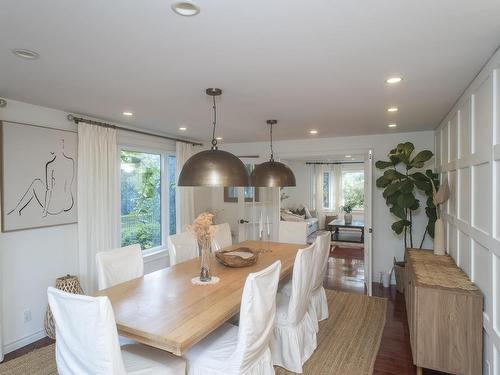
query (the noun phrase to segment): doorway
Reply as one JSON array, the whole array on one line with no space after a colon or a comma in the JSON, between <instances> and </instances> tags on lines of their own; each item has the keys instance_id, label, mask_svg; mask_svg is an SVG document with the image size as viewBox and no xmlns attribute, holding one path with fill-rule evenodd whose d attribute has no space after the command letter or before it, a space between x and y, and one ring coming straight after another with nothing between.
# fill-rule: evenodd
<instances>
[{"instance_id":1,"label":"doorway","mask_svg":"<svg viewBox=\"0 0 500 375\"><path fill-rule=\"evenodd\" d=\"M280 225L286 225L288 214L304 216L304 220L317 220L317 230L307 236L307 242L312 243L320 231L331 231L331 244L329 261L325 282L330 288L361 292L371 295L372 265L372 235L371 231L372 215L372 150L358 152L345 152L328 155L285 155L281 160L293 170L297 180L297 187L282 188L280 194L280 208L281 218Z\"/></svg>"}]
</instances>

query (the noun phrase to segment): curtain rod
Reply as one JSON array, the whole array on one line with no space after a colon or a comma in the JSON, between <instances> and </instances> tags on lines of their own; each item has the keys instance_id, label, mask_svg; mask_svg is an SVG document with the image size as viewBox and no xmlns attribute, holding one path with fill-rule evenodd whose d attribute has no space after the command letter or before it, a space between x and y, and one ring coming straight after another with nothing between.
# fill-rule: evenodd
<instances>
[{"instance_id":1,"label":"curtain rod","mask_svg":"<svg viewBox=\"0 0 500 375\"><path fill-rule=\"evenodd\" d=\"M202 146L203 144L201 143L183 139L152 133L144 131L126 128L115 125L89 119L74 116L70 114L67 117L68 120L76 124L83 123L105 127L127 131L145 135L157 137L174 141L191 144L194 146Z\"/></svg>"},{"instance_id":2,"label":"curtain rod","mask_svg":"<svg viewBox=\"0 0 500 375\"><path fill-rule=\"evenodd\" d=\"M333 165L350 164L364 164L364 161L353 161L351 162L306 162L306 165Z\"/></svg>"}]
</instances>

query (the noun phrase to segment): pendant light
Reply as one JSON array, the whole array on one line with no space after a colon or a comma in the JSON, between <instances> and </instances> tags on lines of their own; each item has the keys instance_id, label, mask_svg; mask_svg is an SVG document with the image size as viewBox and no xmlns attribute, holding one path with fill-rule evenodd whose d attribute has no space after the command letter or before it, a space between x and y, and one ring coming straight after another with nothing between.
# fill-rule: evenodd
<instances>
[{"instance_id":1,"label":"pendant light","mask_svg":"<svg viewBox=\"0 0 500 375\"><path fill-rule=\"evenodd\" d=\"M216 97L222 95L222 90L217 88L206 89L206 94L213 97L213 110L214 114L213 127L212 146L210 150L202 151L189 158L185 163L179 176L178 182L178 186L249 186L249 177L248 172L243 162L236 156L226 151L218 150L217 144L216 133L217 112L216 111Z\"/></svg>"},{"instance_id":2,"label":"pendant light","mask_svg":"<svg viewBox=\"0 0 500 375\"><path fill-rule=\"evenodd\" d=\"M257 165L251 173L251 185L255 187L275 187L296 186L296 180L292 170L289 167L282 163L274 160L272 137L273 125L277 124L277 120L267 120L267 123L270 127L270 146L271 152L270 161Z\"/></svg>"}]
</instances>

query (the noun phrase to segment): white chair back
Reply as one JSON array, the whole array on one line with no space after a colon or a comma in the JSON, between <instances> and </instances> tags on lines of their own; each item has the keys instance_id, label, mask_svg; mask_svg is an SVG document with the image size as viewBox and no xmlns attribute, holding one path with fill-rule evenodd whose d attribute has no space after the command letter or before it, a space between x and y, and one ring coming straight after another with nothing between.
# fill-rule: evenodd
<instances>
[{"instance_id":1,"label":"white chair back","mask_svg":"<svg viewBox=\"0 0 500 375\"><path fill-rule=\"evenodd\" d=\"M214 225L215 229L216 228L213 240L212 241L212 250L215 251L219 250L223 248L228 247L232 245L232 238L230 225L227 223L222 223L224 224Z\"/></svg>"},{"instance_id":2,"label":"white chair back","mask_svg":"<svg viewBox=\"0 0 500 375\"><path fill-rule=\"evenodd\" d=\"M316 239L316 244L314 256L313 277L313 282L312 289L313 291L321 287L323 283L327 267L330 247L330 232L325 232L318 235Z\"/></svg>"},{"instance_id":3,"label":"white chair back","mask_svg":"<svg viewBox=\"0 0 500 375\"><path fill-rule=\"evenodd\" d=\"M240 318L237 348L231 359L239 362L239 373L247 373L252 365L257 362L269 347L269 342L273 331L276 312L276 297L281 267L281 262L277 261L260 272L250 273L247 278L243 292L240 313Z\"/></svg>"},{"instance_id":4,"label":"white chair back","mask_svg":"<svg viewBox=\"0 0 500 375\"><path fill-rule=\"evenodd\" d=\"M294 264L292 279L292 286L288 314L288 319L291 324L297 324L301 322L308 310L310 301L310 297L312 289L313 279L312 275L314 262L313 261L314 249L317 244L315 243L306 248L298 250Z\"/></svg>"},{"instance_id":5,"label":"white chair back","mask_svg":"<svg viewBox=\"0 0 500 375\"><path fill-rule=\"evenodd\" d=\"M144 275L144 265L141 248L139 244L135 244L103 252L96 253L97 272L98 278L98 285L99 291Z\"/></svg>"},{"instance_id":6,"label":"white chair back","mask_svg":"<svg viewBox=\"0 0 500 375\"><path fill-rule=\"evenodd\" d=\"M198 245L197 240L194 235L190 232L185 231L181 233L169 236L167 242L167 246L169 251L170 261L170 266L198 257Z\"/></svg>"},{"instance_id":7,"label":"white chair back","mask_svg":"<svg viewBox=\"0 0 500 375\"><path fill-rule=\"evenodd\" d=\"M54 288L49 287L47 292L49 303L56 324L56 358L58 373L62 375L71 374L88 374L105 375L109 374L118 375L125 374L125 369L119 344L117 331L111 303L107 297L92 297L67 293Z\"/></svg>"}]
</instances>

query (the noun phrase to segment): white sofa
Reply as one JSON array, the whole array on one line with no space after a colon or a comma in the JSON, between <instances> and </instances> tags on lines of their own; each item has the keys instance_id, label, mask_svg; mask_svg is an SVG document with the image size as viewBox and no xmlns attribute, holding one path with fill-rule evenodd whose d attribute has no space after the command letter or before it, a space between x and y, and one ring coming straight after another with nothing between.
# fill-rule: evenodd
<instances>
[{"instance_id":1,"label":"white sofa","mask_svg":"<svg viewBox=\"0 0 500 375\"><path fill-rule=\"evenodd\" d=\"M279 226L279 241L282 242L307 244L307 237L318 230L318 218L311 218L309 219L304 219L304 221L280 221Z\"/></svg>"}]
</instances>

